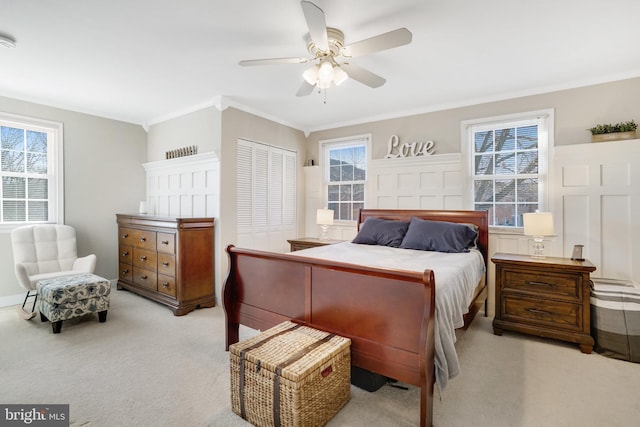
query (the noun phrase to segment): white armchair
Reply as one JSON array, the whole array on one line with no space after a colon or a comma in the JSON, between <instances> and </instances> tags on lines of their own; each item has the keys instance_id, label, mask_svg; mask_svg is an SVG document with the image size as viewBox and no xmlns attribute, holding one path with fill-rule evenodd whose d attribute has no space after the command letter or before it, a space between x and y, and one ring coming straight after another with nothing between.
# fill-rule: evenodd
<instances>
[{"instance_id":1,"label":"white armchair","mask_svg":"<svg viewBox=\"0 0 640 427\"><path fill-rule=\"evenodd\" d=\"M66 225L37 224L19 227L12 231L11 236L16 276L20 285L28 291L21 309L25 317L29 319L35 317L35 308L37 300L36 286L39 280L84 273L93 273L95 268L96 256L92 254L81 258L77 258L76 239L76 233L73 227ZM30 314L24 308L29 297L35 297Z\"/></svg>"}]
</instances>

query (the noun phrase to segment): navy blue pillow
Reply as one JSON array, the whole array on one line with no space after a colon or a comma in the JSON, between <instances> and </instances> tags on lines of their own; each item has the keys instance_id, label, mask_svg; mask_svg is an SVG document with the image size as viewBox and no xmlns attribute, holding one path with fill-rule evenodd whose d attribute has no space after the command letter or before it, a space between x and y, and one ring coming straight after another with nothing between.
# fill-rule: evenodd
<instances>
[{"instance_id":1,"label":"navy blue pillow","mask_svg":"<svg viewBox=\"0 0 640 427\"><path fill-rule=\"evenodd\" d=\"M352 242L362 244L388 246L395 247L399 247L403 240L409 226L409 222L404 221L390 220L370 217L365 219L357 235Z\"/></svg>"},{"instance_id":2,"label":"navy blue pillow","mask_svg":"<svg viewBox=\"0 0 640 427\"><path fill-rule=\"evenodd\" d=\"M413 217L410 222L407 232L400 246L401 248L443 252L451 253L468 252L470 247L473 247L477 234L477 232L467 225L449 222L424 220Z\"/></svg>"}]
</instances>

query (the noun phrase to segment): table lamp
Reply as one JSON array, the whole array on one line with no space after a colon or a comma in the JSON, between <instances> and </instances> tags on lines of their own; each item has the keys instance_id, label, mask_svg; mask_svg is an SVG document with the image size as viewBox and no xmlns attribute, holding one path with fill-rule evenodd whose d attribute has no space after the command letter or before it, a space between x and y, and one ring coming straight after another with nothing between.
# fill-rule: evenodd
<instances>
[{"instance_id":1,"label":"table lamp","mask_svg":"<svg viewBox=\"0 0 640 427\"><path fill-rule=\"evenodd\" d=\"M329 209L317 209L316 223L321 226L321 233L319 237L320 240L328 240L328 226L333 225L334 221L334 211Z\"/></svg>"},{"instance_id":2,"label":"table lamp","mask_svg":"<svg viewBox=\"0 0 640 427\"><path fill-rule=\"evenodd\" d=\"M533 247L534 251L532 256L535 258L545 258L544 252L543 237L546 236L550 236L554 235L553 218L551 213L547 212L536 212L534 213L524 213L523 216L524 234L533 237L534 241Z\"/></svg>"}]
</instances>

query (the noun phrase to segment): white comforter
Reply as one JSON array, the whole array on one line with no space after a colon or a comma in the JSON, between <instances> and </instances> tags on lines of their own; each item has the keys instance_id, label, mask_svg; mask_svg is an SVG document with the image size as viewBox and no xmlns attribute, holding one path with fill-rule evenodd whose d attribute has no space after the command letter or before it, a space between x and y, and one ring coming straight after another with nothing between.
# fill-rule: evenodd
<instances>
[{"instance_id":1,"label":"white comforter","mask_svg":"<svg viewBox=\"0 0 640 427\"><path fill-rule=\"evenodd\" d=\"M382 246L356 244L349 242L338 243L292 252L292 254L375 267L380 267L412 271L421 273L426 269L431 269L434 273L436 286L435 325L435 361L436 381L441 393L448 380L458 375L460 371L455 345L456 340L455 329L463 326L463 315L466 314L473 297L473 292L485 272L485 264L481 254L477 249L466 253L445 253L395 248Z\"/></svg>"}]
</instances>

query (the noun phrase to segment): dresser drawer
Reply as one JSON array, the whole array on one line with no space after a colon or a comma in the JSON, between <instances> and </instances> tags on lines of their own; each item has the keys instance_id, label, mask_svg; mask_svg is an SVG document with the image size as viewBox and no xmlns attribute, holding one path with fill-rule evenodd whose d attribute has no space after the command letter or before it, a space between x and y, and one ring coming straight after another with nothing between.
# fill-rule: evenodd
<instances>
[{"instance_id":1,"label":"dresser drawer","mask_svg":"<svg viewBox=\"0 0 640 427\"><path fill-rule=\"evenodd\" d=\"M175 277L166 276L158 273L158 291L171 296L175 298L176 294Z\"/></svg>"},{"instance_id":2,"label":"dresser drawer","mask_svg":"<svg viewBox=\"0 0 640 427\"><path fill-rule=\"evenodd\" d=\"M156 251L156 232L152 231L132 229L131 231L132 239L132 243L134 247L143 249L147 250Z\"/></svg>"},{"instance_id":3,"label":"dresser drawer","mask_svg":"<svg viewBox=\"0 0 640 427\"><path fill-rule=\"evenodd\" d=\"M575 304L555 301L503 294L502 301L502 319L506 321L556 328L573 331L580 331L583 327L583 312L581 304Z\"/></svg>"},{"instance_id":4,"label":"dresser drawer","mask_svg":"<svg viewBox=\"0 0 640 427\"><path fill-rule=\"evenodd\" d=\"M563 300L575 302L582 300L582 275L562 273L558 272L549 273L533 270L529 271L520 269L514 270L504 268L502 271L502 291L506 292L511 291L530 293L542 296L547 296Z\"/></svg>"},{"instance_id":5,"label":"dresser drawer","mask_svg":"<svg viewBox=\"0 0 640 427\"><path fill-rule=\"evenodd\" d=\"M119 232L119 243L122 245L127 245L132 246L133 238L133 229L132 229L125 227L119 227L118 234Z\"/></svg>"},{"instance_id":6,"label":"dresser drawer","mask_svg":"<svg viewBox=\"0 0 640 427\"><path fill-rule=\"evenodd\" d=\"M153 290L157 290L157 275L155 271L146 270L141 268L133 267L133 282L137 284Z\"/></svg>"},{"instance_id":7,"label":"dresser drawer","mask_svg":"<svg viewBox=\"0 0 640 427\"><path fill-rule=\"evenodd\" d=\"M158 257L157 268L158 274L163 274L168 276L175 277L176 266L175 265L175 256L171 254L158 253Z\"/></svg>"},{"instance_id":8,"label":"dresser drawer","mask_svg":"<svg viewBox=\"0 0 640 427\"><path fill-rule=\"evenodd\" d=\"M133 248L130 246L124 245L120 245L119 248L119 262L121 263L132 264Z\"/></svg>"},{"instance_id":9,"label":"dresser drawer","mask_svg":"<svg viewBox=\"0 0 640 427\"><path fill-rule=\"evenodd\" d=\"M122 279L131 281L132 279L132 275L133 269L131 265L127 263L120 263L119 266L119 278Z\"/></svg>"},{"instance_id":10,"label":"dresser drawer","mask_svg":"<svg viewBox=\"0 0 640 427\"><path fill-rule=\"evenodd\" d=\"M157 268L157 253L154 251L145 250L136 248L135 247L133 257L133 266L138 267L145 269L156 272Z\"/></svg>"},{"instance_id":11,"label":"dresser drawer","mask_svg":"<svg viewBox=\"0 0 640 427\"><path fill-rule=\"evenodd\" d=\"M175 252L175 235L168 233L163 233L157 232L157 251L160 252L174 254Z\"/></svg>"}]
</instances>

